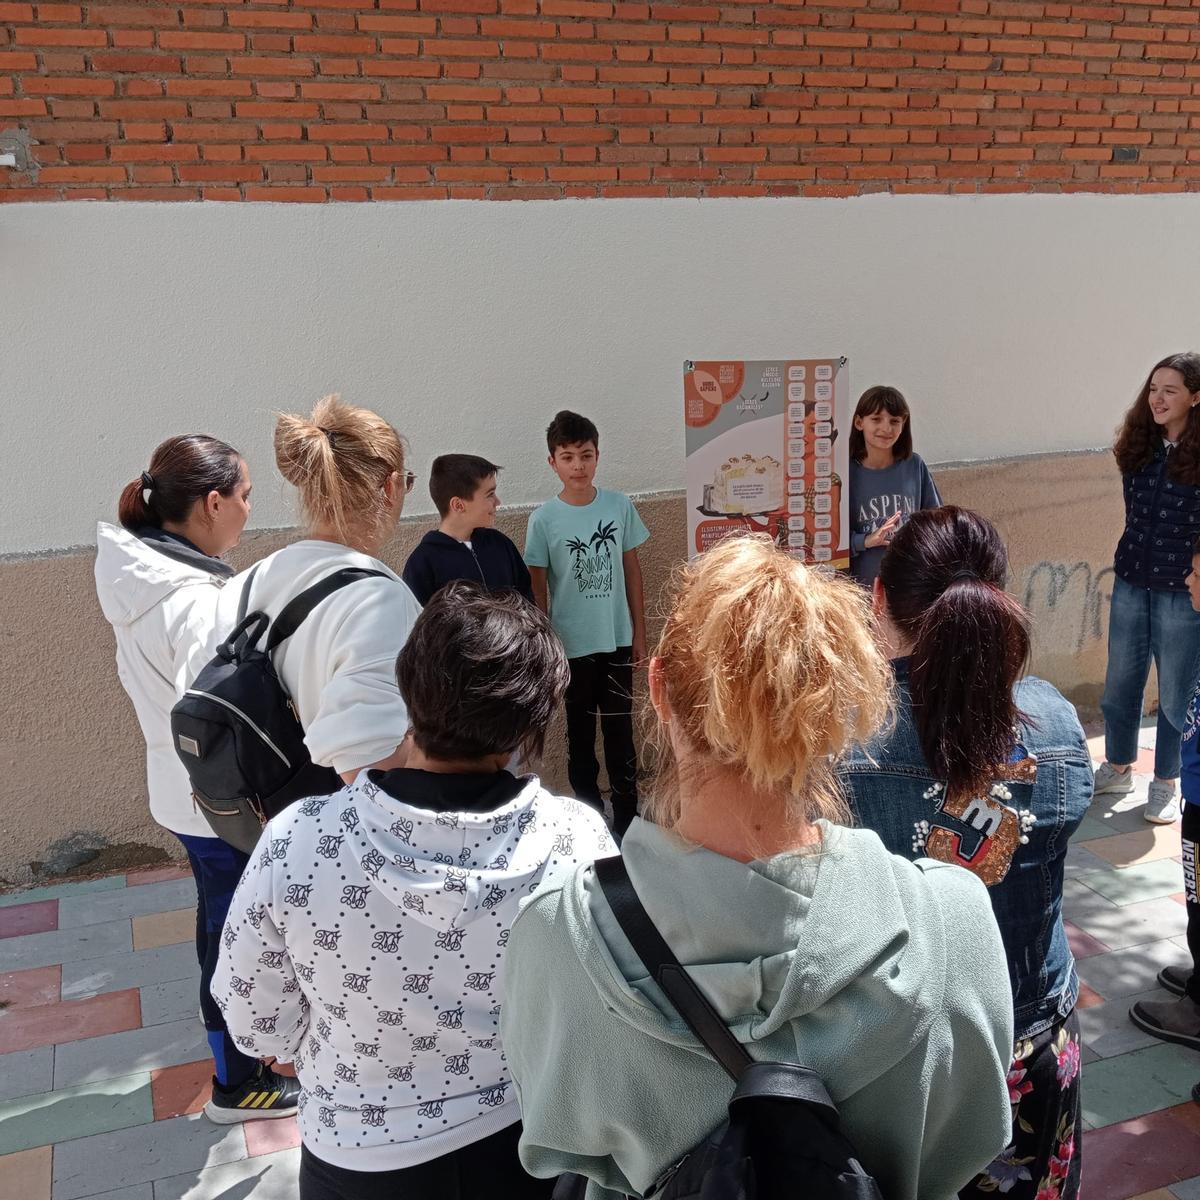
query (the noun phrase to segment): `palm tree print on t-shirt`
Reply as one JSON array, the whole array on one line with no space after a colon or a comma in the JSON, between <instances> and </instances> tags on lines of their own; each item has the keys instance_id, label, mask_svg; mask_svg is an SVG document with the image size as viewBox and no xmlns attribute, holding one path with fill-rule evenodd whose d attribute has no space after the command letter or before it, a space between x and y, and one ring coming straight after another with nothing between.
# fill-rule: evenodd
<instances>
[{"instance_id":1,"label":"palm tree print on t-shirt","mask_svg":"<svg viewBox=\"0 0 1200 1200\"><path fill-rule=\"evenodd\" d=\"M566 544L572 555L572 576L576 581L580 592L601 595L611 594L613 583L613 557L617 542L617 526L615 522L600 522L588 541L572 537Z\"/></svg>"}]
</instances>

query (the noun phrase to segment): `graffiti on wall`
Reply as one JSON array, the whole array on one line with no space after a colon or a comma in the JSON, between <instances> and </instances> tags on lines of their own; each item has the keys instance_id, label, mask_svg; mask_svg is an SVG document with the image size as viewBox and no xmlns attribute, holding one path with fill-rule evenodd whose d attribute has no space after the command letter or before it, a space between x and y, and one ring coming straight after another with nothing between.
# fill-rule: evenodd
<instances>
[{"instance_id":1,"label":"graffiti on wall","mask_svg":"<svg viewBox=\"0 0 1200 1200\"><path fill-rule=\"evenodd\" d=\"M1021 599L1033 618L1034 635L1044 650L1054 653L1078 654L1105 636L1113 570L1110 565L1096 571L1086 560L1073 563L1044 560L1027 569Z\"/></svg>"}]
</instances>

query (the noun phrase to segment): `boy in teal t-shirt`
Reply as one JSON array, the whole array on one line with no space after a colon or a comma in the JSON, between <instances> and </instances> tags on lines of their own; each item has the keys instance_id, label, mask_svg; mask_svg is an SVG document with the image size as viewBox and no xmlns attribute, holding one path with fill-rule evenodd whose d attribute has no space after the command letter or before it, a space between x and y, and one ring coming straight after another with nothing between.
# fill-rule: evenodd
<instances>
[{"instance_id":1,"label":"boy in teal t-shirt","mask_svg":"<svg viewBox=\"0 0 1200 1200\"><path fill-rule=\"evenodd\" d=\"M549 462L562 484L562 491L530 514L524 556L531 575L535 600L548 614L565 647L571 673L566 699L569 780L576 797L602 811L595 746L596 718L599 714L613 807L613 831L620 837L637 813L636 755L632 718L633 665L646 659L646 644L642 576L636 549L650 536L631 501L623 493L599 489L592 484L598 462L598 431L591 421L567 410L558 413L547 430Z\"/></svg>"}]
</instances>

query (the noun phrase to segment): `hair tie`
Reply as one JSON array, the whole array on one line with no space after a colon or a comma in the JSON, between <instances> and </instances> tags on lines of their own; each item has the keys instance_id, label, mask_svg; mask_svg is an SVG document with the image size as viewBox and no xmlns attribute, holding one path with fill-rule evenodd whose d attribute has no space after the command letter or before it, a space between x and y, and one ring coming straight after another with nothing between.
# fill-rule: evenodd
<instances>
[{"instance_id":1,"label":"hair tie","mask_svg":"<svg viewBox=\"0 0 1200 1200\"><path fill-rule=\"evenodd\" d=\"M152 475L146 471L141 472L141 483L143 491L149 491L155 489L155 481Z\"/></svg>"},{"instance_id":2,"label":"hair tie","mask_svg":"<svg viewBox=\"0 0 1200 1200\"><path fill-rule=\"evenodd\" d=\"M975 572L963 569L959 569L950 579L948 586L960 581L966 581L981 582L980 578Z\"/></svg>"}]
</instances>

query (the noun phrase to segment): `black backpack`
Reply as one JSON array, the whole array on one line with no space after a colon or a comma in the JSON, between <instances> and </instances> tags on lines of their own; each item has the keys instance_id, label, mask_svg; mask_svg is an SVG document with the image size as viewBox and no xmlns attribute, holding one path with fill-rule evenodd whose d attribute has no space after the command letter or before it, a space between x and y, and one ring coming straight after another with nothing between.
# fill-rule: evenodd
<instances>
[{"instance_id":1,"label":"black backpack","mask_svg":"<svg viewBox=\"0 0 1200 1200\"><path fill-rule=\"evenodd\" d=\"M789 1200L882 1200L878 1185L858 1161L854 1149L840 1130L838 1112L818 1074L800 1064L754 1061L682 967L642 906L621 858L615 856L594 863L597 879L616 919L639 958L693 1032L737 1083L728 1108L728 1118L660 1177L645 1195L660 1200ZM583 1200L587 1181L577 1175L562 1176L554 1194L555 1200Z\"/></svg>"},{"instance_id":2,"label":"black backpack","mask_svg":"<svg viewBox=\"0 0 1200 1200\"><path fill-rule=\"evenodd\" d=\"M262 611L245 614L257 566L244 583L235 628L170 712L173 742L189 776L196 802L216 835L247 854L252 850L266 822L293 801L306 797L331 794L342 788L342 780L335 770L312 763L297 711L274 669L270 654L295 631L318 604L338 590L361 578L381 576L382 572L350 567L334 572L292 599L273 621ZM256 646L269 627L265 652Z\"/></svg>"}]
</instances>

